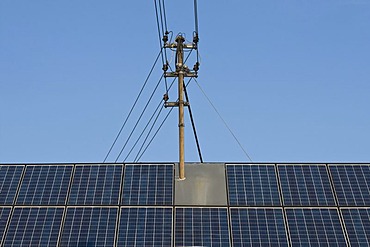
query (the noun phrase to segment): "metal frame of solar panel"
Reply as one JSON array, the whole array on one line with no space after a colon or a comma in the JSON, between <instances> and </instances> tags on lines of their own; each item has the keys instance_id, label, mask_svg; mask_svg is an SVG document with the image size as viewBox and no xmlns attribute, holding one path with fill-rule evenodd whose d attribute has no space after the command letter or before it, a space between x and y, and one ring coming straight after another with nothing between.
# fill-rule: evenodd
<instances>
[{"instance_id":1,"label":"metal frame of solar panel","mask_svg":"<svg viewBox=\"0 0 370 247\"><path fill-rule=\"evenodd\" d=\"M78 244L128 245L137 246L149 245L162 246L202 245L225 245L242 246L246 244L257 245L293 246L322 244L356 246L370 245L370 164L278 164L274 163L248 164L224 164L227 190L228 206L174 205L175 197L174 185L175 181L174 164L114 164L68 164L14 165L0 164L0 246L22 245L22 241L36 245L50 245L69 246Z\"/></svg>"}]
</instances>

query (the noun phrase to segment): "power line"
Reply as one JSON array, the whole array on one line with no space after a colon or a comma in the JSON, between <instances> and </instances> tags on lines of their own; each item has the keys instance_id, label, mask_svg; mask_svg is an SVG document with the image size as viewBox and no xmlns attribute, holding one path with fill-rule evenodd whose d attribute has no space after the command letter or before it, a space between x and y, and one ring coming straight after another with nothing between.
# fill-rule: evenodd
<instances>
[{"instance_id":1,"label":"power line","mask_svg":"<svg viewBox=\"0 0 370 247\"><path fill-rule=\"evenodd\" d=\"M203 163L203 160L202 155L198 138L196 130L195 123L193 118L193 114L192 113L190 104L186 107L188 107L189 114L192 126L193 132L195 139L198 153L200 160L201 163ZM184 90L186 101L189 102L189 99L185 83L184 84ZM191 78L189 81L190 82Z\"/></svg>"},{"instance_id":2,"label":"power line","mask_svg":"<svg viewBox=\"0 0 370 247\"><path fill-rule=\"evenodd\" d=\"M136 128L141 119L153 97L163 77L163 75L162 75L157 84L145 106L143 110L135 124L134 127L129 135L129 136L126 141L124 145L121 149L115 161L116 163L117 161L121 155L127 144Z\"/></svg>"},{"instance_id":3,"label":"power line","mask_svg":"<svg viewBox=\"0 0 370 247\"><path fill-rule=\"evenodd\" d=\"M141 154L138 158L136 156L134 162L138 162L144 154L156 136L166 120L167 120L168 117L174 108L171 108L171 109L167 114L156 131L147 145ZM159 115L158 116L159 118ZM153 126L154 128L154 125Z\"/></svg>"},{"instance_id":4,"label":"power line","mask_svg":"<svg viewBox=\"0 0 370 247\"><path fill-rule=\"evenodd\" d=\"M224 124L240 147L248 159L252 162L252 160L246 151L243 147L238 139L233 132L224 119L209 98L196 79L194 78L195 81L201 91L209 103L217 114Z\"/></svg>"},{"instance_id":5,"label":"power line","mask_svg":"<svg viewBox=\"0 0 370 247\"><path fill-rule=\"evenodd\" d=\"M145 80L143 85L130 110L129 113L126 118L117 135L115 139L105 157L103 163L105 163L108 157L117 141L128 120L132 113L132 112L136 105L147 83L157 63L159 58L162 53L163 49L161 49L155 60L154 64L152 66L148 75Z\"/></svg>"},{"instance_id":6,"label":"power line","mask_svg":"<svg viewBox=\"0 0 370 247\"><path fill-rule=\"evenodd\" d=\"M145 144L146 141L149 136L151 131L154 126L157 119L155 121L152 126L151 129L147 135L144 142L143 143L141 147L134 160L134 162L138 162L140 159L144 154L156 136L166 120L174 108L171 108L169 112L167 114L164 119L161 123L159 127L158 127L156 131L140 156L139 155L142 149ZM187 86L188 86L192 78L190 78L186 85ZM170 87L172 87L172 86L176 79L174 79ZM157 118L160 116L158 114ZM175 101L178 102L178 99Z\"/></svg>"},{"instance_id":7,"label":"power line","mask_svg":"<svg viewBox=\"0 0 370 247\"><path fill-rule=\"evenodd\" d=\"M145 132L150 123L155 115L159 109L160 107L160 113L163 109L162 104L162 100L161 100L158 105L154 112L150 118L148 122L141 133L136 141L128 153L123 162L125 162L128 158L137 144L138 143Z\"/></svg>"}]
</instances>

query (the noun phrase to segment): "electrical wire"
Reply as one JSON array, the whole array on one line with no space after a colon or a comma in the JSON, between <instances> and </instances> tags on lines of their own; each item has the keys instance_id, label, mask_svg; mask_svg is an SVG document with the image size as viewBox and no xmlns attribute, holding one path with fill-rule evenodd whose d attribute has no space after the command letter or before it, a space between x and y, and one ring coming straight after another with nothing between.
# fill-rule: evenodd
<instances>
[{"instance_id":1,"label":"electrical wire","mask_svg":"<svg viewBox=\"0 0 370 247\"><path fill-rule=\"evenodd\" d=\"M163 109L162 104L162 100L161 100L158 105L154 112L150 118L148 122L141 133L132 147L125 158L123 162L127 162L126 161L138 143L145 132L150 123L155 115L158 111L160 108L160 113Z\"/></svg>"},{"instance_id":2,"label":"electrical wire","mask_svg":"<svg viewBox=\"0 0 370 247\"><path fill-rule=\"evenodd\" d=\"M201 163L203 163L203 160L200 146L197 134L194 120L190 104L187 107L188 109L191 122L194 136L197 148L198 153L200 160ZM183 83L184 88L184 92L186 100L188 103L190 102L189 99L185 83ZM191 80L190 78L189 83Z\"/></svg>"},{"instance_id":3,"label":"electrical wire","mask_svg":"<svg viewBox=\"0 0 370 247\"><path fill-rule=\"evenodd\" d=\"M126 141L124 145L121 149L115 161L116 162L117 162L122 153L131 137L135 130L142 117L146 110L154 95L161 81L162 81L163 75L162 75L157 84L145 106L143 110L135 124L134 127L129 135L129 136Z\"/></svg>"},{"instance_id":4,"label":"electrical wire","mask_svg":"<svg viewBox=\"0 0 370 247\"><path fill-rule=\"evenodd\" d=\"M134 163L135 161L139 155L144 146L152 131L157 121L160 114L160 112L155 119L153 123L144 140L141 146L140 147L139 152L138 150L136 157L135 155ZM172 87L176 79L177 78L174 78L171 83L169 89L169 91ZM161 104L163 100L161 100L159 104Z\"/></svg>"},{"instance_id":5,"label":"electrical wire","mask_svg":"<svg viewBox=\"0 0 370 247\"><path fill-rule=\"evenodd\" d=\"M194 8L195 24L195 30L198 35L198 7L197 0L194 0Z\"/></svg>"},{"instance_id":6,"label":"electrical wire","mask_svg":"<svg viewBox=\"0 0 370 247\"><path fill-rule=\"evenodd\" d=\"M152 66L147 77L146 78L143 85L140 90L138 95L135 100L129 112L116 137L110 148L105 157L103 161L103 163L105 163L112 150L118 139L120 135L132 113L143 91L146 86L149 79L156 65L163 50L164 49L161 49L155 60L155 61Z\"/></svg>"},{"instance_id":7,"label":"electrical wire","mask_svg":"<svg viewBox=\"0 0 370 247\"><path fill-rule=\"evenodd\" d=\"M203 94L209 103L217 114L218 116L222 121L233 137L246 156L249 160L249 161L253 162L252 160L246 151L243 147L238 139L233 132L224 119L216 108L214 104L212 103L210 99L206 94L205 92L200 85L196 79L194 77L194 80L198 86L200 90Z\"/></svg>"},{"instance_id":8,"label":"electrical wire","mask_svg":"<svg viewBox=\"0 0 370 247\"><path fill-rule=\"evenodd\" d=\"M153 141L156 136L166 120L167 120L168 117L173 110L174 108L172 107L165 117L163 121L161 123L152 137L149 142L146 146L144 150L140 155L140 153L142 149L145 144L146 140L143 143L141 147L134 160L134 162L138 162L144 154L150 145ZM188 86L192 78L190 78L186 85L187 86ZM146 139L148 138L150 133L148 133L146 137ZM176 79L174 79L171 85L172 86L175 80ZM154 122L151 128L151 130L154 126ZM175 101L178 102L178 99ZM158 116L159 118L159 115Z\"/></svg>"}]
</instances>

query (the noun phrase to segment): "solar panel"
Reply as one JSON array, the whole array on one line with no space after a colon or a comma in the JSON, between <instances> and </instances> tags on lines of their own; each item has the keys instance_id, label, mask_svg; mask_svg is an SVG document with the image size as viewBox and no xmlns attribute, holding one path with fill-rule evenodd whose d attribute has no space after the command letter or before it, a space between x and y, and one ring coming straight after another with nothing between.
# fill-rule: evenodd
<instances>
[{"instance_id":1,"label":"solar panel","mask_svg":"<svg viewBox=\"0 0 370 247\"><path fill-rule=\"evenodd\" d=\"M336 193L338 200L340 206L363 206L370 205L370 165L330 165L329 167L331 172Z\"/></svg>"},{"instance_id":2,"label":"solar panel","mask_svg":"<svg viewBox=\"0 0 370 247\"><path fill-rule=\"evenodd\" d=\"M290 235L292 246L347 246L344 233L340 221L337 209L321 208L309 209L297 208L295 209L286 209L286 212Z\"/></svg>"},{"instance_id":3,"label":"solar panel","mask_svg":"<svg viewBox=\"0 0 370 247\"><path fill-rule=\"evenodd\" d=\"M72 171L72 166L59 166L55 165L53 166L50 165L46 166L27 166L16 203L18 205L64 205L65 203L71 175Z\"/></svg>"},{"instance_id":4,"label":"solar panel","mask_svg":"<svg viewBox=\"0 0 370 247\"><path fill-rule=\"evenodd\" d=\"M343 209L341 210L344 220L346 227L347 232L351 246L370 246L370 208L351 208L349 209Z\"/></svg>"},{"instance_id":5,"label":"solar panel","mask_svg":"<svg viewBox=\"0 0 370 247\"><path fill-rule=\"evenodd\" d=\"M283 213L281 209L277 209L267 208L263 209L249 208L231 208L230 211L232 241L233 239L233 246L288 246L287 234L285 228Z\"/></svg>"},{"instance_id":6,"label":"solar panel","mask_svg":"<svg viewBox=\"0 0 370 247\"><path fill-rule=\"evenodd\" d=\"M44 207L16 207L13 212L3 244L5 246L57 246L58 237L63 213L63 208L49 207L48 208Z\"/></svg>"},{"instance_id":7,"label":"solar panel","mask_svg":"<svg viewBox=\"0 0 370 247\"><path fill-rule=\"evenodd\" d=\"M11 208L9 207L0 207L0 246L2 246L2 240L5 234L5 229L7 225L8 220L11 210Z\"/></svg>"},{"instance_id":8,"label":"solar panel","mask_svg":"<svg viewBox=\"0 0 370 247\"><path fill-rule=\"evenodd\" d=\"M68 207L60 241L60 246L114 246L116 225L118 210L118 208L96 207Z\"/></svg>"},{"instance_id":9,"label":"solar panel","mask_svg":"<svg viewBox=\"0 0 370 247\"><path fill-rule=\"evenodd\" d=\"M173 205L173 193L174 171L173 165L126 165L125 170L123 190L122 201L122 205Z\"/></svg>"},{"instance_id":10,"label":"solar panel","mask_svg":"<svg viewBox=\"0 0 370 247\"><path fill-rule=\"evenodd\" d=\"M175 208L175 246L230 246L227 208Z\"/></svg>"},{"instance_id":11,"label":"solar panel","mask_svg":"<svg viewBox=\"0 0 370 247\"><path fill-rule=\"evenodd\" d=\"M153 208L135 207L137 208L129 207L131 208L121 207L121 213L118 236L118 246L172 246L172 208L167 208L159 207Z\"/></svg>"},{"instance_id":12,"label":"solar panel","mask_svg":"<svg viewBox=\"0 0 370 247\"><path fill-rule=\"evenodd\" d=\"M119 200L120 188L123 166L121 165L87 165L79 166L78 164L75 168L68 204L73 205L119 205Z\"/></svg>"},{"instance_id":13,"label":"solar panel","mask_svg":"<svg viewBox=\"0 0 370 247\"><path fill-rule=\"evenodd\" d=\"M325 165L279 165L278 167L282 190L284 206L335 206L335 202L333 193L331 187L328 173Z\"/></svg>"},{"instance_id":14,"label":"solar panel","mask_svg":"<svg viewBox=\"0 0 370 247\"><path fill-rule=\"evenodd\" d=\"M277 180L275 170L275 166L271 165L226 165L228 183L229 203L232 206L276 206L281 204L280 201Z\"/></svg>"},{"instance_id":15,"label":"solar panel","mask_svg":"<svg viewBox=\"0 0 370 247\"><path fill-rule=\"evenodd\" d=\"M22 173L23 169L23 166L17 166L11 165L13 166L0 166L0 205L12 205L14 201L14 199Z\"/></svg>"}]
</instances>

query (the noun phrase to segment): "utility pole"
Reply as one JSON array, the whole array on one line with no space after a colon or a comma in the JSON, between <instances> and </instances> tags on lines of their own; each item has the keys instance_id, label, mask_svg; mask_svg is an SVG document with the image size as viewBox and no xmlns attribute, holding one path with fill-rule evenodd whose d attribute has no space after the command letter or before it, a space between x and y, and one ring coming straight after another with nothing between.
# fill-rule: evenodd
<instances>
[{"instance_id":1,"label":"utility pole","mask_svg":"<svg viewBox=\"0 0 370 247\"><path fill-rule=\"evenodd\" d=\"M185 44L185 39L182 35L178 35L175 40L175 43L167 43L168 38L166 35L163 40L165 42L164 47L173 49L176 48L176 72L166 72L169 66L165 64L163 70L165 71L164 76L167 77L178 77L178 102L165 102L165 107L179 107L179 119L178 123L179 131L179 179L184 181L185 177L185 159L184 136L184 107L189 106L189 102L184 102L184 77L197 77L197 73L199 66L198 62L195 66L192 72L184 63L184 49L197 49L198 36L195 36L192 44ZM168 97L166 94L165 96L166 100Z\"/></svg>"}]
</instances>

